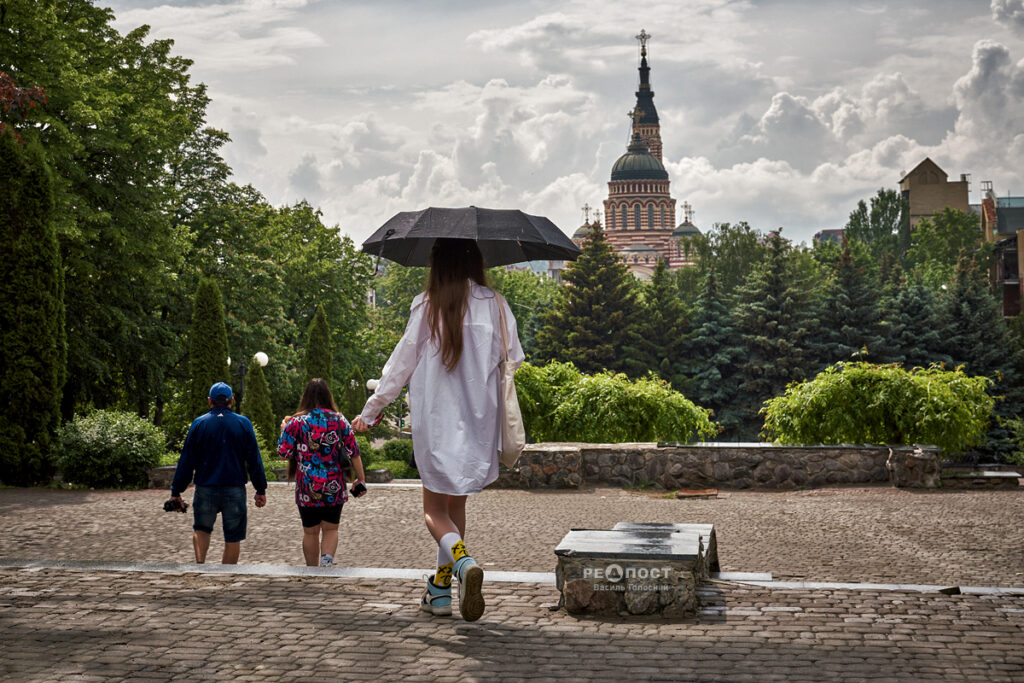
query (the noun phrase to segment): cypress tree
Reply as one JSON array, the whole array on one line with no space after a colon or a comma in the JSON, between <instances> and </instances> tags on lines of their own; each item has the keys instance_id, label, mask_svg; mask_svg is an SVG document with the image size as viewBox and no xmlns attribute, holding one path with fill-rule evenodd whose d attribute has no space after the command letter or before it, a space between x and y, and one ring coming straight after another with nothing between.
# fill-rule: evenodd
<instances>
[{"instance_id":1,"label":"cypress tree","mask_svg":"<svg viewBox=\"0 0 1024 683\"><path fill-rule=\"evenodd\" d=\"M199 416L209 409L207 398L210 387L215 383L221 381L227 382L229 378L227 361L228 355L227 337L223 299L218 286L212 278L201 278L197 285L194 301L189 341L190 376L191 380L190 401L192 417Z\"/></svg>"},{"instance_id":2,"label":"cypress tree","mask_svg":"<svg viewBox=\"0 0 1024 683\"><path fill-rule=\"evenodd\" d=\"M349 421L361 413L367 399L365 384L366 381L360 369L356 367L351 375L346 382L340 393L339 409Z\"/></svg>"},{"instance_id":3,"label":"cypress tree","mask_svg":"<svg viewBox=\"0 0 1024 683\"><path fill-rule=\"evenodd\" d=\"M995 382L988 391L997 398L994 420L988 434L987 443L977 450L988 457L1003 458L1015 449L1009 433L1000 419L1020 415L1024 409L1024 390L1018 370L1020 362L1019 353L1012 339L996 298L989 287L986 276L973 259L961 258L957 264L945 311L946 325L944 332L948 352L956 365L963 365L967 374L987 376Z\"/></svg>"},{"instance_id":4,"label":"cypress tree","mask_svg":"<svg viewBox=\"0 0 1024 683\"><path fill-rule=\"evenodd\" d=\"M583 245L582 253L563 275L566 287L560 300L542 317L542 326L537 335L537 353L540 358L574 363L584 373L595 373L607 369L638 377L646 373L649 366L643 350L639 322L641 311L637 298L637 283L609 245L599 224L595 224Z\"/></svg>"},{"instance_id":5,"label":"cypress tree","mask_svg":"<svg viewBox=\"0 0 1024 683\"><path fill-rule=\"evenodd\" d=\"M742 341L733 321L733 317L717 284L713 267L706 276L692 321L692 332L685 345L685 352L690 380L690 398L700 406L714 410L713 418L723 427L723 438L735 437L740 421L740 415L734 403L738 393L738 383L736 377L743 352Z\"/></svg>"},{"instance_id":6,"label":"cypress tree","mask_svg":"<svg viewBox=\"0 0 1024 683\"><path fill-rule=\"evenodd\" d=\"M762 423L759 412L765 400L782 394L788 382L804 379L814 369L815 361L811 346L816 321L813 312L814 303L806 283L797 280L790 263L789 246L779 233L771 233L768 238L768 251L764 259L753 271L747 281L739 290L739 301L735 313L736 326L742 337L743 353L738 376L740 381L739 394L735 405L739 412L738 436L747 439L758 439Z\"/></svg>"},{"instance_id":7,"label":"cypress tree","mask_svg":"<svg viewBox=\"0 0 1024 683\"><path fill-rule=\"evenodd\" d=\"M274 453L279 432L279 424L275 417L272 405L269 388L263 369L254 357L249 363L246 374L245 399L245 415L249 418L258 431L261 439L260 447L264 454Z\"/></svg>"},{"instance_id":8,"label":"cypress tree","mask_svg":"<svg viewBox=\"0 0 1024 683\"><path fill-rule=\"evenodd\" d=\"M330 388L332 384L332 357L330 337L330 331L323 305L318 305L308 331L305 360L305 383L314 378L320 378L325 380Z\"/></svg>"},{"instance_id":9,"label":"cypress tree","mask_svg":"<svg viewBox=\"0 0 1024 683\"><path fill-rule=\"evenodd\" d=\"M933 363L952 364L952 358L943 351L945 344L943 337L943 319L934 295L921 281L920 277L907 278L898 275L894 296L886 301L884 305L889 330L885 362L901 363L905 368L926 367Z\"/></svg>"},{"instance_id":10,"label":"cypress tree","mask_svg":"<svg viewBox=\"0 0 1024 683\"><path fill-rule=\"evenodd\" d=\"M54 201L52 177L40 146L33 140L23 147L9 127L0 126L0 240L4 245L0 253L3 276L0 287L0 393L4 397L0 409L0 482L17 485L29 485L46 481L54 472L60 414L60 402L66 356L64 334L63 271L53 215Z\"/></svg>"},{"instance_id":11,"label":"cypress tree","mask_svg":"<svg viewBox=\"0 0 1024 683\"><path fill-rule=\"evenodd\" d=\"M841 361L862 360L876 362L881 360L885 347L878 305L879 294L865 268L856 264L851 253L850 243L846 242L836 265L827 290L821 322L823 331L820 349L822 365L830 365Z\"/></svg>"},{"instance_id":12,"label":"cypress tree","mask_svg":"<svg viewBox=\"0 0 1024 683\"><path fill-rule=\"evenodd\" d=\"M651 369L671 384L674 390L686 394L687 382L684 351L687 333L687 315L679 295L675 280L669 273L666 262L659 260L645 292L644 311L641 327L644 351L651 361Z\"/></svg>"}]
</instances>

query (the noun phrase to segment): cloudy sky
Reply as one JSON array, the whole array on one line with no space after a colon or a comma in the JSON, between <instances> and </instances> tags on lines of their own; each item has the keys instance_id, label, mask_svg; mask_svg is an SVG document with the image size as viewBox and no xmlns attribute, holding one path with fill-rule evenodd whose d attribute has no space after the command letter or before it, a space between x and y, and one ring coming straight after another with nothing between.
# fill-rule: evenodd
<instances>
[{"instance_id":1,"label":"cloudy sky","mask_svg":"<svg viewBox=\"0 0 1024 683\"><path fill-rule=\"evenodd\" d=\"M643 4L614 0L97 0L113 8L121 31L148 23L154 37L175 39L177 53L194 60L192 74L210 87L209 122L233 137L224 154L240 183L252 183L277 205L305 199L323 210L325 220L360 242L395 212L437 206L519 208L550 217L570 235L582 221L581 206L602 204L612 163L625 151L637 79L639 29L652 33L649 60L673 196L694 206L697 226L745 220L760 231L783 227L787 236L806 242L818 229L842 227L858 199L870 197L880 187L895 188L901 175L929 155L954 179L971 173L971 202L977 202L980 181L991 180L998 194L1024 194L1024 0L649 0Z\"/></svg>"}]
</instances>

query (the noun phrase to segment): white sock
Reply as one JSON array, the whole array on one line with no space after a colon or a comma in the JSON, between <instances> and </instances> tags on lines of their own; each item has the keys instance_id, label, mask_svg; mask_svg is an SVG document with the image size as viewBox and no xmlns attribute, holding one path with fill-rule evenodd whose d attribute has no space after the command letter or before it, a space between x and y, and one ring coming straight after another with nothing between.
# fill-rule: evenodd
<instances>
[{"instance_id":1,"label":"white sock","mask_svg":"<svg viewBox=\"0 0 1024 683\"><path fill-rule=\"evenodd\" d=\"M454 558L452 552L452 546L463 540L458 533L452 532L446 534L439 540L438 557L438 566L454 562Z\"/></svg>"}]
</instances>

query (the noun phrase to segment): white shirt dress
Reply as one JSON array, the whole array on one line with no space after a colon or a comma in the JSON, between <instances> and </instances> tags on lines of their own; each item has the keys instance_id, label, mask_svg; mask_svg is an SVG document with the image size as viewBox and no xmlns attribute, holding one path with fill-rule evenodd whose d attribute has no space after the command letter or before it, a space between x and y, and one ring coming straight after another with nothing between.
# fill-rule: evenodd
<instances>
[{"instance_id":1,"label":"white shirt dress","mask_svg":"<svg viewBox=\"0 0 1024 683\"><path fill-rule=\"evenodd\" d=\"M478 493L498 477L498 453L501 446L501 379L499 364L503 357L498 305L505 308L510 361L516 368L526 359L518 337L516 321L504 299L499 299L492 290L471 282L466 312L463 321L463 349L458 364L450 373L442 363L439 345L430 338L425 294L418 295L413 301L405 333L384 367L378 387L365 405L360 417L369 424L373 424L383 409L397 397L408 383L411 424L416 464L424 487L433 492L454 495Z\"/></svg>"}]
</instances>

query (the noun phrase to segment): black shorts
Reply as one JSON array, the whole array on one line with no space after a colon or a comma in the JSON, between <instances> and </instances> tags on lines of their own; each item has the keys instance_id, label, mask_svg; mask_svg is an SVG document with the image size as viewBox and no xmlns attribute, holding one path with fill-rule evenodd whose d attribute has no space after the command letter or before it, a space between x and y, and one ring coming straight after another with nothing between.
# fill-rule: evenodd
<instances>
[{"instance_id":1,"label":"black shorts","mask_svg":"<svg viewBox=\"0 0 1024 683\"><path fill-rule=\"evenodd\" d=\"M298 508L303 527L313 527L318 525L322 522L326 522L332 524L339 524L343 503L335 506L310 507L298 506Z\"/></svg>"}]
</instances>

